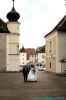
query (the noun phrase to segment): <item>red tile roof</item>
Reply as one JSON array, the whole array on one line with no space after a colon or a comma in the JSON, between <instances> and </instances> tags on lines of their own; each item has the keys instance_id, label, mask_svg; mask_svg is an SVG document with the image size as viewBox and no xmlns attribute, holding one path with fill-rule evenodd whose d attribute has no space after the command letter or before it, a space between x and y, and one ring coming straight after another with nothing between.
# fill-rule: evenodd
<instances>
[{"instance_id":1,"label":"red tile roof","mask_svg":"<svg viewBox=\"0 0 66 100\"><path fill-rule=\"evenodd\" d=\"M25 50L28 55L35 55L35 49L33 48L26 48Z\"/></svg>"}]
</instances>

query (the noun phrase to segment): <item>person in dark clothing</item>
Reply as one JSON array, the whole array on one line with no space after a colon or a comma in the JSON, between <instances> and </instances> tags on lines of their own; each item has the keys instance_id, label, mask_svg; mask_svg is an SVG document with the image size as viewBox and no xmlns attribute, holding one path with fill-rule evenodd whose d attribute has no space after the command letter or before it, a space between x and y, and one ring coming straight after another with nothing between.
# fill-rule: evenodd
<instances>
[{"instance_id":1,"label":"person in dark clothing","mask_svg":"<svg viewBox=\"0 0 66 100\"><path fill-rule=\"evenodd\" d=\"M25 83L27 80L28 75L29 71L29 70L27 66L24 66L22 71L23 73Z\"/></svg>"}]
</instances>

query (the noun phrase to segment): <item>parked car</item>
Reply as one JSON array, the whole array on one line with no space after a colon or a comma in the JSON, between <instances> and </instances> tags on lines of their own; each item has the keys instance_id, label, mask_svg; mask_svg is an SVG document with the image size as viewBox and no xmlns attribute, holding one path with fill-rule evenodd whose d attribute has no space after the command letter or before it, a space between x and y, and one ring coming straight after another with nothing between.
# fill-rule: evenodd
<instances>
[{"instance_id":1,"label":"parked car","mask_svg":"<svg viewBox=\"0 0 66 100\"><path fill-rule=\"evenodd\" d=\"M36 65L38 69L38 70L43 71L45 69L44 65L40 64L42 63L37 63Z\"/></svg>"}]
</instances>

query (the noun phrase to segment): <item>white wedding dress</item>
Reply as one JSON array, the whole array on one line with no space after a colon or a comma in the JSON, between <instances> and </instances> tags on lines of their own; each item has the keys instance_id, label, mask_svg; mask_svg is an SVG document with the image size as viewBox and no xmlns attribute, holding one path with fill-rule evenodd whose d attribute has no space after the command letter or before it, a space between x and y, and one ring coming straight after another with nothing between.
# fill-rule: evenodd
<instances>
[{"instance_id":1,"label":"white wedding dress","mask_svg":"<svg viewBox=\"0 0 66 100\"><path fill-rule=\"evenodd\" d=\"M32 67L28 75L28 79L26 80L31 81L37 81L37 71L36 69L34 73L33 69Z\"/></svg>"}]
</instances>

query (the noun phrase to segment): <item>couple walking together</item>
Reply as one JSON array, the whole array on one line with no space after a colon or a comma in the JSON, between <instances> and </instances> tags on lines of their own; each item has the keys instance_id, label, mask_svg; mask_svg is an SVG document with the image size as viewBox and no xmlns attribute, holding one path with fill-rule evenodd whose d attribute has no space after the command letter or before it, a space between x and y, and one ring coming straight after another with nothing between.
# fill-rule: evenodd
<instances>
[{"instance_id":1,"label":"couple walking together","mask_svg":"<svg viewBox=\"0 0 66 100\"><path fill-rule=\"evenodd\" d=\"M33 66L30 67L32 68L28 68L26 65L25 67L24 65L23 69L22 73L23 71L24 81L37 81L37 69Z\"/></svg>"}]
</instances>

